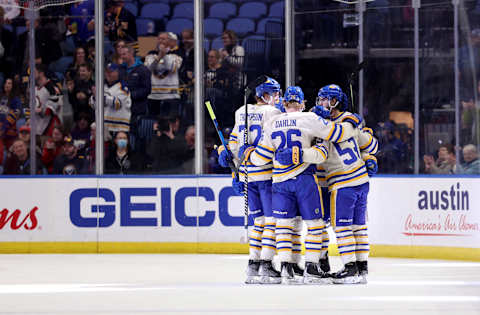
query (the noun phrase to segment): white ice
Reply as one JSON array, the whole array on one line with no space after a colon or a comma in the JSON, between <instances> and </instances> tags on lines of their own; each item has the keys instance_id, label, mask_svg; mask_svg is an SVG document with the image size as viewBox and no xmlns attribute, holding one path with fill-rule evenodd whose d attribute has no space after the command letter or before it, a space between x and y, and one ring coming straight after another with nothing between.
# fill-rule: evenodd
<instances>
[{"instance_id":1,"label":"white ice","mask_svg":"<svg viewBox=\"0 0 480 315\"><path fill-rule=\"evenodd\" d=\"M459 315L480 314L480 263L470 262L402 259L371 258L369 281L367 285L286 286L276 285L243 285L247 255L174 255L170 254L132 255L0 255L0 314L231 314L369 314L440 314ZM330 257L335 270L340 266L339 257Z\"/></svg>"}]
</instances>

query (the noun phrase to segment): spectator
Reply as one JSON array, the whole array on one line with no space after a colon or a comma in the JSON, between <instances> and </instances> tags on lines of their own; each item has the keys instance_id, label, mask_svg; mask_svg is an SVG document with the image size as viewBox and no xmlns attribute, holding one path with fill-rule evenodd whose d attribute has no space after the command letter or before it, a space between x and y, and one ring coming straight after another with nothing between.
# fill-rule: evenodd
<instances>
[{"instance_id":1,"label":"spectator","mask_svg":"<svg viewBox=\"0 0 480 315\"><path fill-rule=\"evenodd\" d=\"M29 175L31 167L31 161L29 152L27 144L21 139L18 139L13 142L11 149L12 153L7 159L5 166L5 170L4 174L11 175ZM38 157L36 157L36 174L47 174L47 170L43 165Z\"/></svg>"},{"instance_id":2,"label":"spectator","mask_svg":"<svg viewBox=\"0 0 480 315\"><path fill-rule=\"evenodd\" d=\"M220 121L222 121L223 126L233 126L234 122L234 116L232 108L227 98L228 94L227 88L228 76L228 72L225 67L222 67L220 53L216 50L210 50L208 53L208 61L205 76L206 98L209 99L215 108L215 112Z\"/></svg>"},{"instance_id":3,"label":"spectator","mask_svg":"<svg viewBox=\"0 0 480 315\"><path fill-rule=\"evenodd\" d=\"M78 154L84 157L87 153L86 151L89 146L90 139L91 135L90 128L90 118L86 113L81 113L78 118L73 127L71 131L71 135L73 139L74 143L78 150Z\"/></svg>"},{"instance_id":4,"label":"spectator","mask_svg":"<svg viewBox=\"0 0 480 315\"><path fill-rule=\"evenodd\" d=\"M87 53L85 48L81 46L75 49L75 52L73 58L74 58L72 63L68 66L67 75L71 78L76 78L78 73L80 65L84 65L89 64L91 70L93 68L92 67L87 58Z\"/></svg>"},{"instance_id":5,"label":"spectator","mask_svg":"<svg viewBox=\"0 0 480 315\"><path fill-rule=\"evenodd\" d=\"M30 145L31 133L31 129L29 125L24 125L19 128L18 137L18 139L20 139L26 143L27 147L31 146ZM39 146L41 145L40 141L37 141L36 146L36 151L39 156L42 154L42 148Z\"/></svg>"},{"instance_id":6,"label":"spectator","mask_svg":"<svg viewBox=\"0 0 480 315\"><path fill-rule=\"evenodd\" d=\"M182 58L183 62L181 67L179 71L180 79L184 84L188 86L193 85L194 60L194 33L192 29L186 29L182 31L182 41L181 45L179 49L179 54Z\"/></svg>"},{"instance_id":7,"label":"spectator","mask_svg":"<svg viewBox=\"0 0 480 315\"><path fill-rule=\"evenodd\" d=\"M238 40L236 35L234 31L230 30L225 30L222 35L222 38L224 47L220 49L220 54L222 58L222 65L226 68L229 73L231 77L231 84L233 89L240 90L244 87L244 80L243 69L245 53L244 48L238 44Z\"/></svg>"},{"instance_id":8,"label":"spectator","mask_svg":"<svg viewBox=\"0 0 480 315\"><path fill-rule=\"evenodd\" d=\"M133 153L130 149L128 141L128 137L127 133L123 132L118 132L114 139L114 150L112 150L106 161L106 174L119 174L123 175L130 174L137 174L143 171L144 162L142 160L139 155Z\"/></svg>"},{"instance_id":9,"label":"spectator","mask_svg":"<svg viewBox=\"0 0 480 315\"><path fill-rule=\"evenodd\" d=\"M68 27L69 35L75 36L75 41L76 45L84 45L88 39L94 36L94 0L88 0L78 3L71 4L70 13L71 18L69 22Z\"/></svg>"},{"instance_id":10,"label":"spectator","mask_svg":"<svg viewBox=\"0 0 480 315\"><path fill-rule=\"evenodd\" d=\"M61 127L58 126L53 129L52 136L47 139L44 143L42 153L41 160L47 169L49 174L52 174L54 170L54 162L57 157L61 154L63 154L63 145L64 135L63 131Z\"/></svg>"},{"instance_id":11,"label":"spectator","mask_svg":"<svg viewBox=\"0 0 480 315\"><path fill-rule=\"evenodd\" d=\"M3 135L5 138L7 147L10 147L14 139L18 136L17 133L16 124L21 115L22 107L21 101L19 97L18 90L19 89L14 86L14 82L12 78L7 78L3 84L3 88L0 94L0 119L3 123L4 134Z\"/></svg>"},{"instance_id":12,"label":"spectator","mask_svg":"<svg viewBox=\"0 0 480 315\"><path fill-rule=\"evenodd\" d=\"M131 121L132 123L136 122L138 116L147 114L147 105L148 103L147 98L151 91L151 74L147 67L143 64L139 58L135 56L135 50L131 45L126 47L121 50L121 57L124 62L124 66L126 67L126 82L130 92L132 101L131 116Z\"/></svg>"},{"instance_id":13,"label":"spectator","mask_svg":"<svg viewBox=\"0 0 480 315\"><path fill-rule=\"evenodd\" d=\"M460 165L460 166L457 173L462 174L480 174L480 161L478 158L478 154L477 147L472 144L468 144L463 147L462 153L463 152L464 163Z\"/></svg>"},{"instance_id":14,"label":"spectator","mask_svg":"<svg viewBox=\"0 0 480 315\"><path fill-rule=\"evenodd\" d=\"M4 129L3 122L0 121L0 175L3 174L4 170L5 163L8 155L8 148L5 142L4 137Z\"/></svg>"},{"instance_id":15,"label":"spectator","mask_svg":"<svg viewBox=\"0 0 480 315\"><path fill-rule=\"evenodd\" d=\"M68 99L70 104L71 104L74 116L74 120L78 120L79 115L82 113L87 114L89 120L92 120L94 113L92 109L89 105L89 100L92 95L92 86L94 86L94 83L92 79L92 69L89 63L81 64L78 68L78 72L74 80L67 80Z\"/></svg>"},{"instance_id":16,"label":"spectator","mask_svg":"<svg viewBox=\"0 0 480 315\"><path fill-rule=\"evenodd\" d=\"M65 136L64 139L63 153L58 156L57 157L54 162L53 174L73 175L82 174L87 174L88 170L88 163L86 159L82 156L77 156L77 149L74 144L72 136Z\"/></svg>"},{"instance_id":17,"label":"spectator","mask_svg":"<svg viewBox=\"0 0 480 315\"><path fill-rule=\"evenodd\" d=\"M120 39L122 39L130 42L137 41L136 18L131 12L124 8L125 1L121 0L110 0L106 10L105 25L105 30L109 37L110 41L114 42Z\"/></svg>"},{"instance_id":18,"label":"spectator","mask_svg":"<svg viewBox=\"0 0 480 315\"><path fill-rule=\"evenodd\" d=\"M106 80L104 90L105 97L104 100L104 121L105 133L109 133L111 136L118 131L123 131L128 133L130 129L131 107L131 102L132 104L130 93L128 89L124 83L120 81L119 70L119 65L110 62L105 69L105 78ZM90 104L95 105L94 96L95 98L95 87L93 86Z\"/></svg>"},{"instance_id":19,"label":"spectator","mask_svg":"<svg viewBox=\"0 0 480 315\"><path fill-rule=\"evenodd\" d=\"M41 135L52 136L53 128L60 125L59 113L63 105L63 99L61 91L58 86L53 83L46 75L46 67L43 65L37 65L35 74L35 78L37 86L36 93L36 107L34 115L36 116L36 125L35 135Z\"/></svg>"},{"instance_id":20,"label":"spectator","mask_svg":"<svg viewBox=\"0 0 480 315\"><path fill-rule=\"evenodd\" d=\"M18 6L13 6L16 5L17 0L0 0L0 6L4 11L4 19L7 24L11 23L14 19L20 15L20 10Z\"/></svg>"},{"instance_id":21,"label":"spectator","mask_svg":"<svg viewBox=\"0 0 480 315\"><path fill-rule=\"evenodd\" d=\"M152 88L151 93L148 97L149 101L149 115L160 115L164 117L171 116L178 116L181 112L180 104L179 81L178 69L181 67L182 59L179 55L169 53L171 46L167 46L164 38L166 33L160 33L157 39L158 43L157 50L149 52L145 59L145 65L151 72L151 82Z\"/></svg>"},{"instance_id":22,"label":"spectator","mask_svg":"<svg viewBox=\"0 0 480 315\"><path fill-rule=\"evenodd\" d=\"M1 5L0 8L0 85L3 85L4 78L7 76L12 76L14 71L13 67L14 63L14 50L15 38L11 31L7 30L4 26L4 16L5 10Z\"/></svg>"},{"instance_id":23,"label":"spectator","mask_svg":"<svg viewBox=\"0 0 480 315\"><path fill-rule=\"evenodd\" d=\"M114 51L112 55L110 57L110 62L120 65L124 63L126 61L122 59L122 51L126 46L126 42L123 40L117 40L114 44Z\"/></svg>"},{"instance_id":24,"label":"spectator","mask_svg":"<svg viewBox=\"0 0 480 315\"><path fill-rule=\"evenodd\" d=\"M154 124L154 131L155 133L150 144L148 151L149 157L153 159L153 163L152 168L154 172L165 174L174 174L179 172L183 161L180 157L185 153L185 141L181 136L177 134L179 122L179 120L170 118L160 117L158 123Z\"/></svg>"},{"instance_id":25,"label":"spectator","mask_svg":"<svg viewBox=\"0 0 480 315\"><path fill-rule=\"evenodd\" d=\"M440 146L438 149L438 157L436 161L433 156L429 155L424 155L425 172L431 174L452 174L455 168L456 158L455 160L455 155L453 151L451 146ZM453 159L451 158L453 154Z\"/></svg>"}]
</instances>

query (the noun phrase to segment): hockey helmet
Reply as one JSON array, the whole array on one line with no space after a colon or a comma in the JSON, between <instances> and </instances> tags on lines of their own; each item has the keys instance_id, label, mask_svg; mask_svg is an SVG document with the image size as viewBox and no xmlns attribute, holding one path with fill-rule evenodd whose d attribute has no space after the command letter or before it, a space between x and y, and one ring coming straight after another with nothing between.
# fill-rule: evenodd
<instances>
[{"instance_id":1,"label":"hockey helmet","mask_svg":"<svg viewBox=\"0 0 480 315\"><path fill-rule=\"evenodd\" d=\"M302 90L299 86L289 86L286 90L284 97L285 102L295 101L299 103L302 103L304 100L304 94Z\"/></svg>"},{"instance_id":2,"label":"hockey helmet","mask_svg":"<svg viewBox=\"0 0 480 315\"><path fill-rule=\"evenodd\" d=\"M275 93L279 93L280 91L280 85L275 79L268 77L267 76L267 80L256 87L255 92L256 90L256 96L260 98L262 98L265 93L271 95Z\"/></svg>"}]
</instances>

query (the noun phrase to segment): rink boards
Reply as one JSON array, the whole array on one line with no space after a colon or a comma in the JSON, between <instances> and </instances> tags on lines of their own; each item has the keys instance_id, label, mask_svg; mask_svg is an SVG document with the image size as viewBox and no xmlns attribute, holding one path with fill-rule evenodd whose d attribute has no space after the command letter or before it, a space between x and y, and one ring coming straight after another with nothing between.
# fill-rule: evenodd
<instances>
[{"instance_id":1,"label":"rink boards","mask_svg":"<svg viewBox=\"0 0 480 315\"><path fill-rule=\"evenodd\" d=\"M179 253L246 253L248 249L245 243L244 212L243 198L234 194L229 177L217 176L95 177L18 177L0 178L2 195L0 209L0 253L158 253L162 252ZM390 177L378 176L371 179L368 206L368 222L372 256L378 256L480 260L480 177Z\"/></svg>"}]
</instances>

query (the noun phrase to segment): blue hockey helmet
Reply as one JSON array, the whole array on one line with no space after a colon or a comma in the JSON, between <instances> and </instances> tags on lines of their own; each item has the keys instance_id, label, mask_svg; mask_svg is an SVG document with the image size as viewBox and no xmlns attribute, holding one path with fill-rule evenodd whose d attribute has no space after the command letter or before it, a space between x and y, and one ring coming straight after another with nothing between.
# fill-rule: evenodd
<instances>
[{"instance_id":1,"label":"blue hockey helmet","mask_svg":"<svg viewBox=\"0 0 480 315\"><path fill-rule=\"evenodd\" d=\"M275 79L268 77L267 76L267 80L256 87L255 92L256 90L256 96L260 98L266 93L270 95L272 95L277 92L279 93L280 91L280 85Z\"/></svg>"},{"instance_id":2,"label":"blue hockey helmet","mask_svg":"<svg viewBox=\"0 0 480 315\"><path fill-rule=\"evenodd\" d=\"M347 109L348 103L348 98L339 86L335 84L331 84L321 88L318 93L316 104L319 105L321 104L319 103L322 98L326 98L330 101L335 98L336 102L334 105L329 105L329 109L336 108L340 110L340 111L344 111Z\"/></svg>"},{"instance_id":3,"label":"blue hockey helmet","mask_svg":"<svg viewBox=\"0 0 480 315\"><path fill-rule=\"evenodd\" d=\"M302 103L304 100L304 94L302 90L299 86L289 86L286 90L284 97L285 102L295 101L299 103Z\"/></svg>"}]
</instances>

